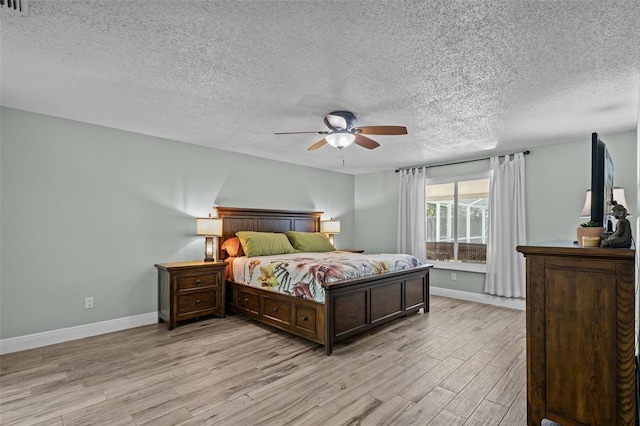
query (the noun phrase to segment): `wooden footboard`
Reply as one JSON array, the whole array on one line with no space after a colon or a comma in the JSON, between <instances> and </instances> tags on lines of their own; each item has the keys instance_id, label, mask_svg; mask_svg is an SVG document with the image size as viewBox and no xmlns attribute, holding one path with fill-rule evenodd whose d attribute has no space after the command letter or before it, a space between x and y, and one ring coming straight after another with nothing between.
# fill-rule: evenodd
<instances>
[{"instance_id":1,"label":"wooden footboard","mask_svg":"<svg viewBox=\"0 0 640 426\"><path fill-rule=\"evenodd\" d=\"M324 284L325 291L326 326L325 337L325 347L327 355L331 354L334 344L341 341L422 309L425 313L429 311L429 270L433 265L423 265L413 269L398 271L377 276L328 284Z\"/></svg>"},{"instance_id":2,"label":"wooden footboard","mask_svg":"<svg viewBox=\"0 0 640 426\"><path fill-rule=\"evenodd\" d=\"M433 265L423 265L413 269L399 271L358 279L325 284L325 304L233 282L227 282L229 310L246 315L262 323L270 325L325 346L326 355L331 355L335 343L365 332L396 319L423 309L425 313L429 311L429 270Z\"/></svg>"}]
</instances>

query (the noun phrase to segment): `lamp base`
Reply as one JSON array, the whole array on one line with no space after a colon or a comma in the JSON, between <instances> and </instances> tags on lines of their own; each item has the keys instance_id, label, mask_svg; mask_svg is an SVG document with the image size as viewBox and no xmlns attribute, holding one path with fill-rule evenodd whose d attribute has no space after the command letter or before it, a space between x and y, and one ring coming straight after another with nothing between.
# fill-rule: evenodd
<instances>
[{"instance_id":1,"label":"lamp base","mask_svg":"<svg viewBox=\"0 0 640 426\"><path fill-rule=\"evenodd\" d=\"M215 256L216 258L215 253L213 241L213 237L211 236L205 236L205 256L204 261L207 262L214 262L216 261Z\"/></svg>"}]
</instances>

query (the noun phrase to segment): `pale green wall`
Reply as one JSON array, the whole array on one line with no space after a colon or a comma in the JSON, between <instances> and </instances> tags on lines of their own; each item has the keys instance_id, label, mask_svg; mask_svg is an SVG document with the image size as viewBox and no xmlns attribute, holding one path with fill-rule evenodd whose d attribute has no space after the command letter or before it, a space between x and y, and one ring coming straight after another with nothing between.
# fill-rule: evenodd
<instances>
[{"instance_id":1,"label":"pale green wall","mask_svg":"<svg viewBox=\"0 0 640 426\"><path fill-rule=\"evenodd\" d=\"M371 253L397 253L397 218L399 186L397 174L393 171L384 171L386 172L372 173L355 177L355 192L356 220L357 226L355 236L355 246Z\"/></svg>"},{"instance_id":2,"label":"pale green wall","mask_svg":"<svg viewBox=\"0 0 640 426\"><path fill-rule=\"evenodd\" d=\"M590 187L591 141L591 133L587 133L583 140L547 146L533 150L526 163L527 173L526 177L527 233L529 242L543 241L553 239L576 239L576 228L586 220L578 217L584 204L586 191ZM638 165L636 161L636 131L612 135L600 134L610 153L614 163L614 185L624 187L629 206L635 206L637 201L636 180Z\"/></svg>"},{"instance_id":3,"label":"pale green wall","mask_svg":"<svg viewBox=\"0 0 640 426\"><path fill-rule=\"evenodd\" d=\"M585 192L590 186L591 133L587 132L583 140L544 146L532 149L525 161L526 175L527 242L536 242L554 239L576 239L576 228L584 219L578 218L584 204ZM355 246L371 252L396 251L397 229L398 175L391 171L356 176L355 181L356 194L355 205L357 229L355 237ZM613 158L615 169L615 185L624 187L629 205L637 205L637 180L638 172L636 131L612 135L601 135ZM434 269L431 276L431 285L455 290L484 293L484 273L456 272L456 281L451 281L451 271ZM427 177L454 176L478 173L490 169L488 160L455 165L429 168ZM386 228L380 227L381 223L391 225ZM638 235L634 225L633 234Z\"/></svg>"},{"instance_id":4,"label":"pale green wall","mask_svg":"<svg viewBox=\"0 0 640 426\"><path fill-rule=\"evenodd\" d=\"M156 311L156 275L153 263L203 258L203 240L194 235L195 217L209 214L212 205L324 211L342 221L342 231L335 240L336 246L362 248L370 252L396 252L398 175L393 171L353 176L294 165L77 122L2 108L0 138L0 339L147 313ZM589 181L590 133L583 140L537 148L527 158L527 230L529 242L558 238L573 239ZM638 139L636 131L617 135L603 135L615 163L616 185L626 187L629 205L638 205ZM485 274L458 271L456 282L450 280L451 270L433 270L432 285L482 294ZM428 176L455 176L488 170L488 161L429 169ZM84 310L84 297L95 296L95 309Z\"/></svg>"},{"instance_id":5,"label":"pale green wall","mask_svg":"<svg viewBox=\"0 0 640 426\"><path fill-rule=\"evenodd\" d=\"M352 247L354 242L354 176L294 165L57 118L3 108L0 112L1 192L0 339L153 312L157 309L156 271L153 263L204 258L204 239L195 235L195 217L208 215L213 205L324 211L326 217L332 216L342 221L342 231L335 240L338 247ZM95 297L95 309L85 310L83 299L88 296Z\"/></svg>"}]
</instances>

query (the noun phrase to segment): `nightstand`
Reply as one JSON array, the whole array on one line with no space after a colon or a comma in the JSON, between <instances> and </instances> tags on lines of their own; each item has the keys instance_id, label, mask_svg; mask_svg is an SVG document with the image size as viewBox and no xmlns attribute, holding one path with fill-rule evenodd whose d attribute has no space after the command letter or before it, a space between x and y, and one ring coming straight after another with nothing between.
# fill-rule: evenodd
<instances>
[{"instance_id":1,"label":"nightstand","mask_svg":"<svg viewBox=\"0 0 640 426\"><path fill-rule=\"evenodd\" d=\"M179 321L215 314L222 319L225 315L225 293L224 270L227 263L223 262L190 261L186 262L163 263L154 265L158 270L158 322L166 322L169 330L173 329Z\"/></svg>"}]
</instances>

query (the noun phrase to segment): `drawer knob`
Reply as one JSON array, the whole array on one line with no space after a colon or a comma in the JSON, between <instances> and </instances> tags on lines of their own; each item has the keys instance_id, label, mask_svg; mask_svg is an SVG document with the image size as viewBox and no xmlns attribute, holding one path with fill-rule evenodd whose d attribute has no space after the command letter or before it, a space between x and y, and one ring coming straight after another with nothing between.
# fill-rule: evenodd
<instances>
[{"instance_id":1,"label":"drawer knob","mask_svg":"<svg viewBox=\"0 0 640 426\"><path fill-rule=\"evenodd\" d=\"M196 279L195 282L197 284L201 283L201 280L200 279Z\"/></svg>"},{"instance_id":2,"label":"drawer knob","mask_svg":"<svg viewBox=\"0 0 640 426\"><path fill-rule=\"evenodd\" d=\"M278 308L276 307L274 307L273 310L273 312L278 312Z\"/></svg>"},{"instance_id":3,"label":"drawer knob","mask_svg":"<svg viewBox=\"0 0 640 426\"><path fill-rule=\"evenodd\" d=\"M200 298L199 300L198 298L195 302L196 305L200 304L201 302Z\"/></svg>"},{"instance_id":4,"label":"drawer knob","mask_svg":"<svg viewBox=\"0 0 640 426\"><path fill-rule=\"evenodd\" d=\"M249 299L248 298L244 298L244 302L247 303L249 302Z\"/></svg>"},{"instance_id":5,"label":"drawer knob","mask_svg":"<svg viewBox=\"0 0 640 426\"><path fill-rule=\"evenodd\" d=\"M308 317L306 316L302 316L302 321L307 321L308 319Z\"/></svg>"}]
</instances>

